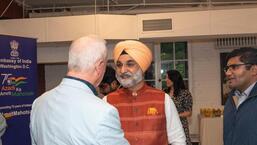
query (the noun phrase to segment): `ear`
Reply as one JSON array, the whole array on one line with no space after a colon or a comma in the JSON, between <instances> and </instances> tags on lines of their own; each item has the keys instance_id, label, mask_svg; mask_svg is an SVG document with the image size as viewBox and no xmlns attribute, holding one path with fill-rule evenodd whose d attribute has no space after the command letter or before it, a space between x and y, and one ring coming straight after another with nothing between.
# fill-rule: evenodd
<instances>
[{"instance_id":1,"label":"ear","mask_svg":"<svg viewBox=\"0 0 257 145\"><path fill-rule=\"evenodd\" d=\"M253 76L257 76L257 65L252 65L251 70L251 71L253 75Z\"/></svg>"},{"instance_id":2,"label":"ear","mask_svg":"<svg viewBox=\"0 0 257 145\"><path fill-rule=\"evenodd\" d=\"M105 61L101 59L100 60L96 62L95 69L96 72L99 76L103 70L105 66Z\"/></svg>"}]
</instances>

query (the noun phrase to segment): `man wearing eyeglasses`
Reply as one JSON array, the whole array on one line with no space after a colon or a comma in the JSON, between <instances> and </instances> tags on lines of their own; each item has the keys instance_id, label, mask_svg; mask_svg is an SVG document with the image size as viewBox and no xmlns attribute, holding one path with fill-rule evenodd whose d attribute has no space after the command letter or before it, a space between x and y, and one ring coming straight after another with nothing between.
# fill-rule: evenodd
<instances>
[{"instance_id":1,"label":"man wearing eyeglasses","mask_svg":"<svg viewBox=\"0 0 257 145\"><path fill-rule=\"evenodd\" d=\"M130 40L120 42L115 46L113 54L114 54L114 60L116 67L116 77L117 79L123 87L107 96L107 101L118 109L121 121L121 125L126 137L131 145L166 145L170 144L175 145L186 145L184 132L175 106L168 94L166 94L162 91L151 87L146 84L144 80L144 73L151 64L152 58L152 52L146 45L138 41Z\"/></svg>"},{"instance_id":2,"label":"man wearing eyeglasses","mask_svg":"<svg viewBox=\"0 0 257 145\"><path fill-rule=\"evenodd\" d=\"M232 89L226 102L224 110L224 135L223 137L224 141L224 145L257 145L257 82L257 49L253 48L242 48L233 50L228 56L227 59L227 65L224 70L225 72L229 87Z\"/></svg>"}]
</instances>

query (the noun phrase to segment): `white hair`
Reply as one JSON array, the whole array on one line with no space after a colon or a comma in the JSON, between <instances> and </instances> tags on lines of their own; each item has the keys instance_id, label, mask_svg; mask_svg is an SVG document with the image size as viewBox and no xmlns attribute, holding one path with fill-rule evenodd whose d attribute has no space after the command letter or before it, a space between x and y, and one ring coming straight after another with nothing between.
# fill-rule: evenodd
<instances>
[{"instance_id":1,"label":"white hair","mask_svg":"<svg viewBox=\"0 0 257 145\"><path fill-rule=\"evenodd\" d=\"M95 35L90 35L88 36L82 37L72 42L71 46L70 47L69 54L68 67L69 71L71 70L81 72L87 71L93 68L96 62L102 59L106 61L107 55L106 41L105 40L100 38Z\"/></svg>"}]
</instances>

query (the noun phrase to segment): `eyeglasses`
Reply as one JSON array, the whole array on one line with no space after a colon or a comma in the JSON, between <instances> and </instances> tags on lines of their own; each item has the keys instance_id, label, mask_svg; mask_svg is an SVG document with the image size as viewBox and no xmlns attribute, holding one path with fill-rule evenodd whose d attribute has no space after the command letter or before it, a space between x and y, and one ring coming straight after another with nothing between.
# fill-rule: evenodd
<instances>
[{"instance_id":1,"label":"eyeglasses","mask_svg":"<svg viewBox=\"0 0 257 145\"><path fill-rule=\"evenodd\" d=\"M120 69L124 66L128 68L132 68L138 65L135 61L131 60L129 61L125 62L127 63L121 63L119 60L116 64L116 66L119 70Z\"/></svg>"},{"instance_id":2,"label":"eyeglasses","mask_svg":"<svg viewBox=\"0 0 257 145\"><path fill-rule=\"evenodd\" d=\"M228 70L235 70L239 68L240 66L247 65L253 65L250 63L245 63L241 64L235 64L229 65L225 67L224 66L224 70L225 74Z\"/></svg>"}]
</instances>

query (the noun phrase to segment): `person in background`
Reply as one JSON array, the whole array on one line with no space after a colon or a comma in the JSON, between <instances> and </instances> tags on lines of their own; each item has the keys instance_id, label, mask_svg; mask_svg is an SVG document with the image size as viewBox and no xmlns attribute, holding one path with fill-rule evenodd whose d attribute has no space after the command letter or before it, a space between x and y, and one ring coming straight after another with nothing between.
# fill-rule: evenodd
<instances>
[{"instance_id":1,"label":"person in background","mask_svg":"<svg viewBox=\"0 0 257 145\"><path fill-rule=\"evenodd\" d=\"M5 131L7 127L6 119L5 118L2 114L1 112L0 117L0 145L2 145L2 139L1 138L5 132Z\"/></svg>"},{"instance_id":2,"label":"person in background","mask_svg":"<svg viewBox=\"0 0 257 145\"><path fill-rule=\"evenodd\" d=\"M99 86L101 95L102 93L103 95L104 96L118 89L120 85L118 81L115 76L115 71L111 66L107 66L106 68L106 72L105 73L102 81L100 85Z\"/></svg>"},{"instance_id":3,"label":"person in background","mask_svg":"<svg viewBox=\"0 0 257 145\"><path fill-rule=\"evenodd\" d=\"M166 76L167 92L170 95L174 102L178 111L181 122L185 132L187 145L192 145L190 138L188 122L187 118L191 116L192 112L192 105L193 103L191 94L186 88L181 74L176 70L168 70Z\"/></svg>"},{"instance_id":4,"label":"person in background","mask_svg":"<svg viewBox=\"0 0 257 145\"><path fill-rule=\"evenodd\" d=\"M229 53L227 57L227 64L224 69L229 87L233 90L229 94L224 109L224 129L223 135L224 145L257 145L257 82L257 48L239 48L241 49L236 49Z\"/></svg>"},{"instance_id":5,"label":"person in background","mask_svg":"<svg viewBox=\"0 0 257 145\"><path fill-rule=\"evenodd\" d=\"M121 120L121 124L126 137L131 145L165 145L169 144L176 145L185 145L185 135L175 106L168 94L158 89L149 86L145 83L144 74L150 65L152 60L152 52L146 45L138 41L132 40L126 40L118 43L115 47L113 52L114 58L114 62L116 66L116 77L122 86L123 87L114 92L108 94L105 100L116 107L118 109Z\"/></svg>"},{"instance_id":6,"label":"person in background","mask_svg":"<svg viewBox=\"0 0 257 145\"><path fill-rule=\"evenodd\" d=\"M66 76L57 87L45 93L34 101L32 107L30 128L32 143L32 145L129 145L121 128L118 112L114 107L97 97L96 88L100 83L103 77L105 71L107 60L107 55L106 42L96 36L91 36L82 37L74 41L70 46L68 62L68 71Z\"/></svg>"}]
</instances>

